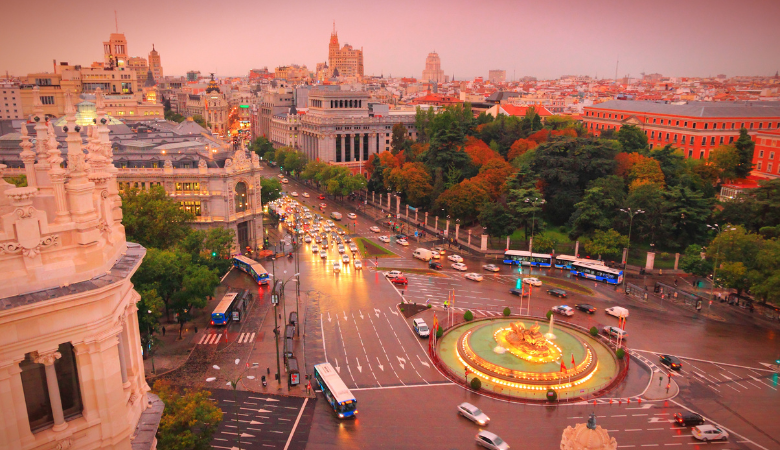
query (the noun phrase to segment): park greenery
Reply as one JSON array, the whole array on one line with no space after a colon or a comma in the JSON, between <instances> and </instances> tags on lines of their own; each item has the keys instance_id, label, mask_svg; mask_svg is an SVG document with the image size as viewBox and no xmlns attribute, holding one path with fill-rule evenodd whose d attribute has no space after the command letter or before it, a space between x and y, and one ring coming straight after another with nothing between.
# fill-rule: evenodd
<instances>
[{"instance_id":1,"label":"park greenery","mask_svg":"<svg viewBox=\"0 0 780 450\"><path fill-rule=\"evenodd\" d=\"M206 450L212 448L211 441L223 418L223 413L210 398L211 393L204 390L197 390L181 389L164 380L159 380L154 383L154 390L165 405L157 433L158 448L166 450Z\"/></svg>"}]
</instances>

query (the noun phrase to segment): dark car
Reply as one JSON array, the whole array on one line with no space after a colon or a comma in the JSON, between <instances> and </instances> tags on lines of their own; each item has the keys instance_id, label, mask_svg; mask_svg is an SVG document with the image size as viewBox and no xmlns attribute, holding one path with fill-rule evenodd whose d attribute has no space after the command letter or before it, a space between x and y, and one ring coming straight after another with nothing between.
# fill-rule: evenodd
<instances>
[{"instance_id":1,"label":"dark car","mask_svg":"<svg viewBox=\"0 0 780 450\"><path fill-rule=\"evenodd\" d=\"M433 260L430 260L428 264L430 269L442 270L442 264Z\"/></svg>"},{"instance_id":2,"label":"dark car","mask_svg":"<svg viewBox=\"0 0 780 450\"><path fill-rule=\"evenodd\" d=\"M393 284L404 285L408 285L408 281L406 277L402 276L399 276L395 277L390 279L392 280L390 280Z\"/></svg>"},{"instance_id":3,"label":"dark car","mask_svg":"<svg viewBox=\"0 0 780 450\"><path fill-rule=\"evenodd\" d=\"M592 314L598 309L588 304L577 304L576 303L575 308L581 311L591 314Z\"/></svg>"},{"instance_id":4,"label":"dark car","mask_svg":"<svg viewBox=\"0 0 780 450\"><path fill-rule=\"evenodd\" d=\"M677 371L681 370L681 361L674 356L662 354L660 356L660 362L664 364L672 369Z\"/></svg>"},{"instance_id":5,"label":"dark car","mask_svg":"<svg viewBox=\"0 0 780 450\"><path fill-rule=\"evenodd\" d=\"M566 298L567 294L565 290L559 289L550 289L546 292L550 295L555 296L561 298Z\"/></svg>"},{"instance_id":6,"label":"dark car","mask_svg":"<svg viewBox=\"0 0 780 450\"><path fill-rule=\"evenodd\" d=\"M687 427L701 425L705 422L702 416L698 414L694 413L687 413L675 413L674 416L675 423L679 424L678 425Z\"/></svg>"},{"instance_id":7,"label":"dark car","mask_svg":"<svg viewBox=\"0 0 780 450\"><path fill-rule=\"evenodd\" d=\"M407 239L407 236L402 234L398 234L394 237L396 237L396 239Z\"/></svg>"},{"instance_id":8,"label":"dark car","mask_svg":"<svg viewBox=\"0 0 780 450\"><path fill-rule=\"evenodd\" d=\"M522 289L520 289L514 288L509 290L510 294L516 295L517 296L521 296L523 293Z\"/></svg>"}]
</instances>

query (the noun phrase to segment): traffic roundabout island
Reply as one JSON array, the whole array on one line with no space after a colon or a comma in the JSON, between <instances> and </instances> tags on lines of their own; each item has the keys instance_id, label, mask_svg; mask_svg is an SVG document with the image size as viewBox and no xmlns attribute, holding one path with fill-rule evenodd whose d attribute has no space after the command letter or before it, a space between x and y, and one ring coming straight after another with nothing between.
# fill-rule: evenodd
<instances>
[{"instance_id":1,"label":"traffic roundabout island","mask_svg":"<svg viewBox=\"0 0 780 450\"><path fill-rule=\"evenodd\" d=\"M470 383L475 377L480 379L480 389L486 393L518 400L548 401L548 391L554 390L558 401L575 401L599 396L618 383L625 374L627 367L617 357L612 348L598 337L594 337L581 328L565 323L553 323L553 319L541 326L535 318L491 318L459 324L449 329L438 341L436 347L437 363L459 382Z\"/></svg>"}]
</instances>

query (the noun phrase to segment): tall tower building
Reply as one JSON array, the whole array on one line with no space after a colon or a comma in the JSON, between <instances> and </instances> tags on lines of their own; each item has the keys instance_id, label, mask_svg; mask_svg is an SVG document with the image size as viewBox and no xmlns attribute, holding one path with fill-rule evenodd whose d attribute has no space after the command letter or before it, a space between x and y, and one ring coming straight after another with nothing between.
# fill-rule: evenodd
<instances>
[{"instance_id":1,"label":"tall tower building","mask_svg":"<svg viewBox=\"0 0 780 450\"><path fill-rule=\"evenodd\" d=\"M107 67L112 64L116 67L123 67L127 64L128 58L127 41L124 34L120 33L112 33L110 36L109 41L104 42L104 62Z\"/></svg>"},{"instance_id":2,"label":"tall tower building","mask_svg":"<svg viewBox=\"0 0 780 450\"><path fill-rule=\"evenodd\" d=\"M428 54L422 76L422 82L432 81L436 83L446 82L443 70L442 70L439 56L435 51Z\"/></svg>"},{"instance_id":3,"label":"tall tower building","mask_svg":"<svg viewBox=\"0 0 780 450\"><path fill-rule=\"evenodd\" d=\"M364 76L363 55L363 49L358 50L347 44L340 48L334 21L334 25L329 44L329 58L328 62L331 76L361 78Z\"/></svg>"},{"instance_id":4,"label":"tall tower building","mask_svg":"<svg viewBox=\"0 0 780 450\"><path fill-rule=\"evenodd\" d=\"M155 81L159 83L163 77L163 70L159 53L155 49L153 43L153 50L149 54L148 58L149 70L151 70L153 76Z\"/></svg>"}]
</instances>

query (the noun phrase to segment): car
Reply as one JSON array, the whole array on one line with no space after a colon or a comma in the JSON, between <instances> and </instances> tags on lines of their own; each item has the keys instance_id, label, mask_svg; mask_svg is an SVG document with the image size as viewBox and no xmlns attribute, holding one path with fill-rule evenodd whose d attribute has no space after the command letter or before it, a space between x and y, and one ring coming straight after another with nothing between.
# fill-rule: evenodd
<instances>
[{"instance_id":1,"label":"car","mask_svg":"<svg viewBox=\"0 0 780 450\"><path fill-rule=\"evenodd\" d=\"M628 333L624 330L620 328L613 326L606 326L603 328L603 332L608 335L614 337L618 338L619 336L621 339L625 339L628 337Z\"/></svg>"},{"instance_id":2,"label":"car","mask_svg":"<svg viewBox=\"0 0 780 450\"><path fill-rule=\"evenodd\" d=\"M446 252L444 248L439 246L435 246L437 247L434 247L430 250L438 252L440 255L444 255Z\"/></svg>"},{"instance_id":3,"label":"car","mask_svg":"<svg viewBox=\"0 0 780 450\"><path fill-rule=\"evenodd\" d=\"M674 413L673 417L676 424L687 427L691 426L695 426L704 424L704 418L700 415L695 413L685 412L683 413Z\"/></svg>"},{"instance_id":4,"label":"car","mask_svg":"<svg viewBox=\"0 0 780 450\"><path fill-rule=\"evenodd\" d=\"M588 304L577 304L576 303L575 308L581 311L591 314L592 314L598 309Z\"/></svg>"},{"instance_id":5,"label":"car","mask_svg":"<svg viewBox=\"0 0 780 450\"><path fill-rule=\"evenodd\" d=\"M372 226L368 228L370 229L369 230L376 233L380 232L380 228L376 226Z\"/></svg>"},{"instance_id":6,"label":"car","mask_svg":"<svg viewBox=\"0 0 780 450\"><path fill-rule=\"evenodd\" d=\"M483 270L485 270L493 272L499 272L499 267L493 264L487 264L482 266Z\"/></svg>"},{"instance_id":7,"label":"car","mask_svg":"<svg viewBox=\"0 0 780 450\"><path fill-rule=\"evenodd\" d=\"M661 354L659 356L660 362L664 364L670 368L674 370L680 371L682 367L681 362L677 357L671 355Z\"/></svg>"},{"instance_id":8,"label":"car","mask_svg":"<svg viewBox=\"0 0 780 450\"><path fill-rule=\"evenodd\" d=\"M315 242L320 243L322 240L321 236L317 235L316 235L314 239L315 239Z\"/></svg>"},{"instance_id":9,"label":"car","mask_svg":"<svg viewBox=\"0 0 780 450\"><path fill-rule=\"evenodd\" d=\"M533 277L528 277L530 278L525 278L523 279L523 283L528 284L532 286L536 286L537 287L542 286L542 281L537 278Z\"/></svg>"},{"instance_id":10,"label":"car","mask_svg":"<svg viewBox=\"0 0 780 450\"><path fill-rule=\"evenodd\" d=\"M606 308L605 311L608 314L619 318L621 317L625 318L629 317L629 311L625 308L617 306L613 306L615 307Z\"/></svg>"},{"instance_id":11,"label":"car","mask_svg":"<svg viewBox=\"0 0 780 450\"><path fill-rule=\"evenodd\" d=\"M348 213L347 216L349 219L356 219L357 217L357 215L353 213Z\"/></svg>"},{"instance_id":12,"label":"car","mask_svg":"<svg viewBox=\"0 0 780 450\"><path fill-rule=\"evenodd\" d=\"M434 259L439 259L441 258L441 254L439 252L431 250L431 258Z\"/></svg>"},{"instance_id":13,"label":"car","mask_svg":"<svg viewBox=\"0 0 780 450\"><path fill-rule=\"evenodd\" d=\"M396 243L403 246L409 246L409 244L407 240L403 239L400 239L396 240Z\"/></svg>"},{"instance_id":14,"label":"car","mask_svg":"<svg viewBox=\"0 0 780 450\"><path fill-rule=\"evenodd\" d=\"M348 264L350 262L350 258L349 255L344 254L343 256L342 254L342 262L345 262L343 263Z\"/></svg>"},{"instance_id":15,"label":"car","mask_svg":"<svg viewBox=\"0 0 780 450\"><path fill-rule=\"evenodd\" d=\"M356 258L353 262L355 269L362 269L362 264L361 260L357 259Z\"/></svg>"},{"instance_id":16,"label":"car","mask_svg":"<svg viewBox=\"0 0 780 450\"><path fill-rule=\"evenodd\" d=\"M495 434L484 430L479 432L476 436L476 441L477 445L493 450L505 450L510 448L509 445L498 436Z\"/></svg>"},{"instance_id":17,"label":"car","mask_svg":"<svg viewBox=\"0 0 780 450\"><path fill-rule=\"evenodd\" d=\"M335 261L333 264L333 269L334 273L339 273L341 269L341 265L339 261Z\"/></svg>"},{"instance_id":18,"label":"car","mask_svg":"<svg viewBox=\"0 0 780 450\"><path fill-rule=\"evenodd\" d=\"M338 229L337 232L339 235L344 235L347 233L344 230L340 229Z\"/></svg>"},{"instance_id":19,"label":"car","mask_svg":"<svg viewBox=\"0 0 780 450\"><path fill-rule=\"evenodd\" d=\"M390 271L385 273L386 278L394 278L400 276L404 275L403 274L401 271L395 270Z\"/></svg>"},{"instance_id":20,"label":"car","mask_svg":"<svg viewBox=\"0 0 780 450\"><path fill-rule=\"evenodd\" d=\"M327 205L327 204L323 202L324 203L320 203L319 205L321 208L325 208Z\"/></svg>"},{"instance_id":21,"label":"car","mask_svg":"<svg viewBox=\"0 0 780 450\"><path fill-rule=\"evenodd\" d=\"M316 244L312 244L311 249L313 253L315 253L319 252L319 246Z\"/></svg>"},{"instance_id":22,"label":"car","mask_svg":"<svg viewBox=\"0 0 780 450\"><path fill-rule=\"evenodd\" d=\"M458 414L466 418L479 425L484 426L489 423L490 419L485 413L475 406L469 403L464 402L457 406Z\"/></svg>"},{"instance_id":23,"label":"car","mask_svg":"<svg viewBox=\"0 0 780 450\"><path fill-rule=\"evenodd\" d=\"M343 239L345 243L351 243L352 241L352 239L348 236L343 236L345 237Z\"/></svg>"},{"instance_id":24,"label":"car","mask_svg":"<svg viewBox=\"0 0 780 450\"><path fill-rule=\"evenodd\" d=\"M328 239L323 239L321 243L321 245L323 249L327 249L329 244L327 240Z\"/></svg>"},{"instance_id":25,"label":"car","mask_svg":"<svg viewBox=\"0 0 780 450\"><path fill-rule=\"evenodd\" d=\"M294 192L291 193L291 196L294 197L298 197L299 194L298 193L294 191Z\"/></svg>"},{"instance_id":26,"label":"car","mask_svg":"<svg viewBox=\"0 0 780 450\"><path fill-rule=\"evenodd\" d=\"M286 178L282 178L281 182L285 184L289 183L288 179Z\"/></svg>"},{"instance_id":27,"label":"car","mask_svg":"<svg viewBox=\"0 0 780 450\"><path fill-rule=\"evenodd\" d=\"M312 239L310 235L306 235L304 238L304 242L307 243L311 243L312 241Z\"/></svg>"},{"instance_id":28,"label":"car","mask_svg":"<svg viewBox=\"0 0 780 450\"><path fill-rule=\"evenodd\" d=\"M454 254L452 255L450 255L446 258L449 260L457 263L461 263L463 262L463 258L461 256Z\"/></svg>"},{"instance_id":29,"label":"car","mask_svg":"<svg viewBox=\"0 0 780 450\"><path fill-rule=\"evenodd\" d=\"M483 281L483 276L476 273L466 273L465 276L465 278L473 281Z\"/></svg>"},{"instance_id":30,"label":"car","mask_svg":"<svg viewBox=\"0 0 780 450\"><path fill-rule=\"evenodd\" d=\"M430 260L428 264L428 267L432 269L438 270L442 270L442 264L438 262L431 260Z\"/></svg>"},{"instance_id":31,"label":"car","mask_svg":"<svg viewBox=\"0 0 780 450\"><path fill-rule=\"evenodd\" d=\"M546 292L550 295L555 296L561 298L566 298L567 294L565 290L559 289L550 289Z\"/></svg>"},{"instance_id":32,"label":"car","mask_svg":"<svg viewBox=\"0 0 780 450\"><path fill-rule=\"evenodd\" d=\"M281 179L282 178L284 178L284 175L282 174L278 174L277 177Z\"/></svg>"},{"instance_id":33,"label":"car","mask_svg":"<svg viewBox=\"0 0 780 450\"><path fill-rule=\"evenodd\" d=\"M325 195L321 194L318 197L318 199L323 200L326 198Z\"/></svg>"},{"instance_id":34,"label":"car","mask_svg":"<svg viewBox=\"0 0 780 450\"><path fill-rule=\"evenodd\" d=\"M304 198L309 198L310 196L310 194L306 192L303 192L302 195Z\"/></svg>"},{"instance_id":35,"label":"car","mask_svg":"<svg viewBox=\"0 0 780 450\"><path fill-rule=\"evenodd\" d=\"M322 259L326 259L327 257L327 251L323 250L321 250L319 254Z\"/></svg>"},{"instance_id":36,"label":"car","mask_svg":"<svg viewBox=\"0 0 780 450\"><path fill-rule=\"evenodd\" d=\"M554 306L550 309L555 313L566 316L573 316L574 312L574 310L570 307L566 305L557 305L559 306Z\"/></svg>"},{"instance_id":37,"label":"car","mask_svg":"<svg viewBox=\"0 0 780 450\"><path fill-rule=\"evenodd\" d=\"M385 243L389 243L390 242L390 238L387 236L379 236L379 240Z\"/></svg>"},{"instance_id":38,"label":"car","mask_svg":"<svg viewBox=\"0 0 780 450\"><path fill-rule=\"evenodd\" d=\"M398 234L394 236L398 240L406 240L408 237L405 235L402 234Z\"/></svg>"},{"instance_id":39,"label":"car","mask_svg":"<svg viewBox=\"0 0 780 450\"><path fill-rule=\"evenodd\" d=\"M358 248L354 243L350 243L349 246L350 251L355 252L359 251L358 250Z\"/></svg>"},{"instance_id":40,"label":"car","mask_svg":"<svg viewBox=\"0 0 780 450\"><path fill-rule=\"evenodd\" d=\"M341 254L345 253L346 250L343 244L338 244L338 246L337 248L339 253Z\"/></svg>"},{"instance_id":41,"label":"car","mask_svg":"<svg viewBox=\"0 0 780 450\"><path fill-rule=\"evenodd\" d=\"M462 263L454 263L450 265L453 269L466 272L468 269L466 265Z\"/></svg>"},{"instance_id":42,"label":"car","mask_svg":"<svg viewBox=\"0 0 780 450\"><path fill-rule=\"evenodd\" d=\"M408 279L404 276L398 276L390 279L391 283L398 285L408 285Z\"/></svg>"},{"instance_id":43,"label":"car","mask_svg":"<svg viewBox=\"0 0 780 450\"><path fill-rule=\"evenodd\" d=\"M697 439L703 441L723 440L727 440L729 436L726 431L718 427L711 425L701 425L695 426L692 430L692 435Z\"/></svg>"},{"instance_id":44,"label":"car","mask_svg":"<svg viewBox=\"0 0 780 450\"><path fill-rule=\"evenodd\" d=\"M510 294L518 296L522 296L524 293L522 289L514 288L509 290Z\"/></svg>"},{"instance_id":45,"label":"car","mask_svg":"<svg viewBox=\"0 0 780 450\"><path fill-rule=\"evenodd\" d=\"M414 330L418 335L420 337L424 338L429 336L430 332L429 328L425 322L422 318L418 318L413 320L413 326Z\"/></svg>"}]
</instances>

